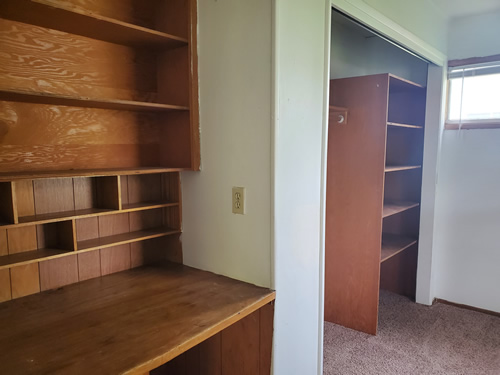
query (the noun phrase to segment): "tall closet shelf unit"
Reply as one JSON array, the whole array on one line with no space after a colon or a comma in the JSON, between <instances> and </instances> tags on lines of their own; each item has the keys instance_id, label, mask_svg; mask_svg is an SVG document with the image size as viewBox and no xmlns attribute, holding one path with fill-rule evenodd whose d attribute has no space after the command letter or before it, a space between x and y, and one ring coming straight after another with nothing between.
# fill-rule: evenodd
<instances>
[{"instance_id":1,"label":"tall closet shelf unit","mask_svg":"<svg viewBox=\"0 0 500 375\"><path fill-rule=\"evenodd\" d=\"M331 119L329 123L329 144L327 174L327 200L325 286L325 320L372 334L377 332L379 287L414 298L415 293L419 224L426 94L425 87L390 74L377 75L330 80L330 105L349 108L349 125L343 126Z\"/></svg>"},{"instance_id":2,"label":"tall closet shelf unit","mask_svg":"<svg viewBox=\"0 0 500 375\"><path fill-rule=\"evenodd\" d=\"M0 2L0 297L2 320L9 323L0 340L0 373L76 373L115 374L178 373L179 364L188 362L195 372L213 371L238 373L243 362L247 373L266 375L270 373L274 291L183 266L181 172L200 170L196 0L106 0L4 0Z\"/></svg>"}]
</instances>

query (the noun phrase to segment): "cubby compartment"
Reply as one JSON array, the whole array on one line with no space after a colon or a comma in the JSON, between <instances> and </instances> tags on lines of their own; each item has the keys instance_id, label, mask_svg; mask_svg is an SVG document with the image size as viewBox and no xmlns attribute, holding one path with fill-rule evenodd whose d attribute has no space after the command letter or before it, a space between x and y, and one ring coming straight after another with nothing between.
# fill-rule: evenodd
<instances>
[{"instance_id":1,"label":"cubby compartment","mask_svg":"<svg viewBox=\"0 0 500 375\"><path fill-rule=\"evenodd\" d=\"M65 256L75 250L75 243L74 226L72 221L64 221L60 222L9 228L5 229L6 239L7 254L0 257L0 268L7 268L34 263L41 261ZM5 250L0 253L5 254Z\"/></svg>"},{"instance_id":2,"label":"cubby compartment","mask_svg":"<svg viewBox=\"0 0 500 375\"><path fill-rule=\"evenodd\" d=\"M389 92L388 115L388 122L393 124L408 125L423 127L425 122L426 89L423 87L414 83L393 76L389 76Z\"/></svg>"},{"instance_id":3,"label":"cubby compartment","mask_svg":"<svg viewBox=\"0 0 500 375\"><path fill-rule=\"evenodd\" d=\"M413 170L408 170L385 174L384 189L384 196L383 217L385 218L419 206L420 202L421 188L421 169L411 169Z\"/></svg>"},{"instance_id":4,"label":"cubby compartment","mask_svg":"<svg viewBox=\"0 0 500 375\"><path fill-rule=\"evenodd\" d=\"M121 189L122 205L124 210L128 210L151 207L162 206L170 206L179 204L180 200L179 173L165 173L163 174L153 174L121 176Z\"/></svg>"},{"instance_id":5,"label":"cubby compartment","mask_svg":"<svg viewBox=\"0 0 500 375\"><path fill-rule=\"evenodd\" d=\"M387 131L386 156L386 167L409 166L422 166L423 150L421 146L423 143L423 132L419 130L411 129L400 127L394 127L388 126Z\"/></svg>"},{"instance_id":6,"label":"cubby compartment","mask_svg":"<svg viewBox=\"0 0 500 375\"><path fill-rule=\"evenodd\" d=\"M12 182L0 182L0 226L11 223L15 223L17 220L17 216L14 210L15 210L13 200L13 189Z\"/></svg>"},{"instance_id":7,"label":"cubby compartment","mask_svg":"<svg viewBox=\"0 0 500 375\"><path fill-rule=\"evenodd\" d=\"M72 218L81 215L92 215L120 209L118 176L103 176L97 177L55 178L14 181L19 214L19 223L22 224L57 221ZM53 195L56 190L58 195Z\"/></svg>"},{"instance_id":8,"label":"cubby compartment","mask_svg":"<svg viewBox=\"0 0 500 375\"><path fill-rule=\"evenodd\" d=\"M112 247L165 236L180 232L180 218L178 206L160 208L141 211L135 211L113 215L109 215L92 218L76 219L77 250L82 251L87 251Z\"/></svg>"},{"instance_id":9,"label":"cubby compartment","mask_svg":"<svg viewBox=\"0 0 500 375\"><path fill-rule=\"evenodd\" d=\"M383 223L382 232L381 263L405 250L411 246L417 243L419 231L420 210L418 206L400 213L384 218Z\"/></svg>"}]
</instances>

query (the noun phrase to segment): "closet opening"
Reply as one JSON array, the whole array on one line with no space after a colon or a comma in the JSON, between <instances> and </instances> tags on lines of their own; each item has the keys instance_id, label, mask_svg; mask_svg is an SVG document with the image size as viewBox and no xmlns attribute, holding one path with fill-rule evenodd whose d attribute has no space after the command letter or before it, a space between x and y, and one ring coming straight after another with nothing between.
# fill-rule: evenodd
<instances>
[{"instance_id":1,"label":"closet opening","mask_svg":"<svg viewBox=\"0 0 500 375\"><path fill-rule=\"evenodd\" d=\"M392 300L395 293L415 301L418 248L427 80L429 62L337 11L332 9L330 76L330 114L328 130L325 249L325 323L334 323L376 336L379 317L379 305L390 309L385 299Z\"/></svg>"}]
</instances>

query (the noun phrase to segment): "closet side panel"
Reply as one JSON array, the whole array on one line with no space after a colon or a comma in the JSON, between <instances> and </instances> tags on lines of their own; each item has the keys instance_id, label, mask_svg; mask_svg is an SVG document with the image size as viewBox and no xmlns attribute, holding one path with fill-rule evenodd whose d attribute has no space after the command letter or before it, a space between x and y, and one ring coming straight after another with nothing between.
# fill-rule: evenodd
<instances>
[{"instance_id":1,"label":"closet side panel","mask_svg":"<svg viewBox=\"0 0 500 375\"><path fill-rule=\"evenodd\" d=\"M380 268L380 253L382 218L388 91L388 74L333 80L330 85L330 105L348 107L348 124L338 124L332 119L329 124L327 172L325 281L325 320L375 335L377 327Z\"/></svg>"}]
</instances>

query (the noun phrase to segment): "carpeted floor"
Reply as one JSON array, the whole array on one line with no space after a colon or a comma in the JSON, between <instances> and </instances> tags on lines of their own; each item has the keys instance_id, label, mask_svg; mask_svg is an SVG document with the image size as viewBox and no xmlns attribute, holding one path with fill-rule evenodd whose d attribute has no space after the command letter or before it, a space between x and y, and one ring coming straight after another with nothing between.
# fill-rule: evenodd
<instances>
[{"instance_id":1,"label":"carpeted floor","mask_svg":"<svg viewBox=\"0 0 500 375\"><path fill-rule=\"evenodd\" d=\"M379 315L379 328L377 336L368 335L330 323L325 322L324 350L324 375L359 375L370 374L377 375L408 375L500 375L500 318L443 304L436 304L431 307L415 304L405 297L381 291Z\"/></svg>"}]
</instances>

